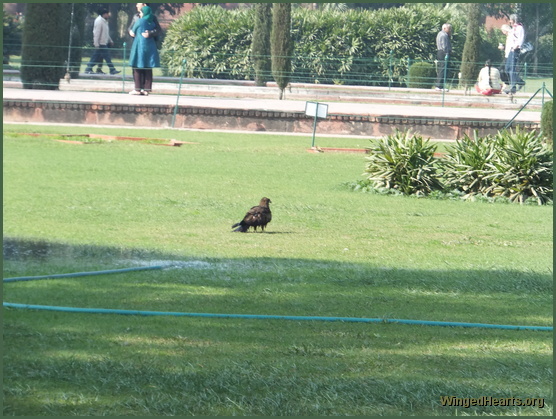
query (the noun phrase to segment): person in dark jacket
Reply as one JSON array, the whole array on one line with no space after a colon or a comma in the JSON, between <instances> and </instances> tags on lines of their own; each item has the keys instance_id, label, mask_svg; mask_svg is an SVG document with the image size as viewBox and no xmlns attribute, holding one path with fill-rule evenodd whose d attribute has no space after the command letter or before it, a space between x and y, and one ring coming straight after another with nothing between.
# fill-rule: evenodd
<instances>
[{"instance_id":1,"label":"person in dark jacket","mask_svg":"<svg viewBox=\"0 0 556 419\"><path fill-rule=\"evenodd\" d=\"M448 91L444 85L444 74L446 70L446 57L449 57L452 51L450 37L452 30L452 24L444 23L441 30L437 35L436 41L437 47L437 77L435 82L436 90L439 91Z\"/></svg>"},{"instance_id":2,"label":"person in dark jacket","mask_svg":"<svg viewBox=\"0 0 556 419\"><path fill-rule=\"evenodd\" d=\"M135 88L130 94L135 95L148 95L152 90L153 73L152 69L156 67L160 67L160 61L156 43L153 36L149 36L149 31L155 30L154 17L150 6L143 6L140 13L141 17L136 22L129 32L134 39L131 49L129 65L133 68L133 73Z\"/></svg>"}]
</instances>

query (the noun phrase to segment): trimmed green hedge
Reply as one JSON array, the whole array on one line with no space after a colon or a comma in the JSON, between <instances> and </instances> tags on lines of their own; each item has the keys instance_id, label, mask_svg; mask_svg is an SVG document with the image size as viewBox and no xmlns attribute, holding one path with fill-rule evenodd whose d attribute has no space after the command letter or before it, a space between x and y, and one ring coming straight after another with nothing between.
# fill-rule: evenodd
<instances>
[{"instance_id":1,"label":"trimmed green hedge","mask_svg":"<svg viewBox=\"0 0 556 419\"><path fill-rule=\"evenodd\" d=\"M451 22L458 36L453 39L454 59L458 61L463 47L465 26L462 20L437 4L411 4L404 7L378 10L350 10L346 11L326 10L309 10L295 6L292 11L292 36L294 47L291 82L344 83L366 85L406 85L408 61L434 60L436 52L436 35L444 22ZM254 79L254 69L250 56L251 42L254 25L254 8L226 10L216 6L205 6L196 8L175 21L168 30L161 54L163 65L170 75L178 76L181 72L182 60L186 59L187 77L234 79Z\"/></svg>"},{"instance_id":2,"label":"trimmed green hedge","mask_svg":"<svg viewBox=\"0 0 556 419\"><path fill-rule=\"evenodd\" d=\"M182 61L186 59L186 76L203 78L244 79L252 79L254 72L250 56L251 43L254 24L254 16L253 9L240 9L229 11L217 6L205 6L195 8L190 12L177 19L167 31L161 53L162 66L167 68L170 75L177 76L181 75Z\"/></svg>"},{"instance_id":3,"label":"trimmed green hedge","mask_svg":"<svg viewBox=\"0 0 556 419\"><path fill-rule=\"evenodd\" d=\"M409 69L409 74L408 87L413 88L430 88L433 86L436 76L436 70L434 64L427 62L418 62L411 65Z\"/></svg>"}]
</instances>

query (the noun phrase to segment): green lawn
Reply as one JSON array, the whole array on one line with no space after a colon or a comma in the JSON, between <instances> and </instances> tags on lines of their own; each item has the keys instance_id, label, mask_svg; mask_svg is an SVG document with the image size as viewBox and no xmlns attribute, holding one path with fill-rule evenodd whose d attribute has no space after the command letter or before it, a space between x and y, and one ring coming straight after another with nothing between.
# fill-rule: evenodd
<instances>
[{"instance_id":1,"label":"green lawn","mask_svg":"<svg viewBox=\"0 0 556 419\"><path fill-rule=\"evenodd\" d=\"M276 135L255 135L159 130L5 125L3 140L3 229L5 249L4 278L120 268L172 262L177 266L163 270L78 278L5 283L3 301L42 305L179 312L387 318L520 325L552 326L552 207L446 201L365 194L350 191L343 183L362 178L364 154L308 153L311 138ZM4 415L149 415L552 415L552 332L382 324L82 314L4 308ZM93 133L173 139L195 143L173 148L127 141L79 145L58 142L51 138L15 135L22 132ZM264 195L272 200L273 219L265 233L232 233L230 226ZM442 396L544 399L545 406L442 407ZM366 147L367 140L316 138L321 147Z\"/></svg>"},{"instance_id":2,"label":"green lawn","mask_svg":"<svg viewBox=\"0 0 556 419\"><path fill-rule=\"evenodd\" d=\"M526 82L526 86L524 87L523 92L532 94L536 93L539 88L540 90L543 86L553 95L554 93L553 78L527 78ZM550 99L547 95L546 100ZM543 93L540 91L539 95Z\"/></svg>"}]
</instances>

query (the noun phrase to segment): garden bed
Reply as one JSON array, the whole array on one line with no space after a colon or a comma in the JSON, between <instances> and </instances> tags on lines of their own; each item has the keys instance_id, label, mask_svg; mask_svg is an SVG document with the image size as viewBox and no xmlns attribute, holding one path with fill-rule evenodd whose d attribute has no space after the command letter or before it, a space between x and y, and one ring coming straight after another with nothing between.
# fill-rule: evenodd
<instances>
[{"instance_id":1,"label":"garden bed","mask_svg":"<svg viewBox=\"0 0 556 419\"><path fill-rule=\"evenodd\" d=\"M169 140L165 139L142 137L116 136L97 134L55 134L33 133L20 133L20 135L39 137L45 136L50 137L59 137L54 139L59 142L74 144L98 144L104 141L112 141L116 140L123 141L138 141L153 145L172 146L178 147L184 144L198 144L193 142L178 141L174 139Z\"/></svg>"}]
</instances>

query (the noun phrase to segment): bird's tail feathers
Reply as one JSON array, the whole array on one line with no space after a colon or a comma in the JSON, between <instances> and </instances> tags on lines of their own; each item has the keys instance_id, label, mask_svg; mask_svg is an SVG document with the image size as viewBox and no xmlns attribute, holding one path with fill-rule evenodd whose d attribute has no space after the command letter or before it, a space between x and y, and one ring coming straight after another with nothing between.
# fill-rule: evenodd
<instances>
[{"instance_id":1,"label":"bird's tail feathers","mask_svg":"<svg viewBox=\"0 0 556 419\"><path fill-rule=\"evenodd\" d=\"M232 231L235 232L247 232L247 231L249 227L244 225L240 222L241 223L237 223L233 225L232 224L232 228L236 228Z\"/></svg>"}]
</instances>

